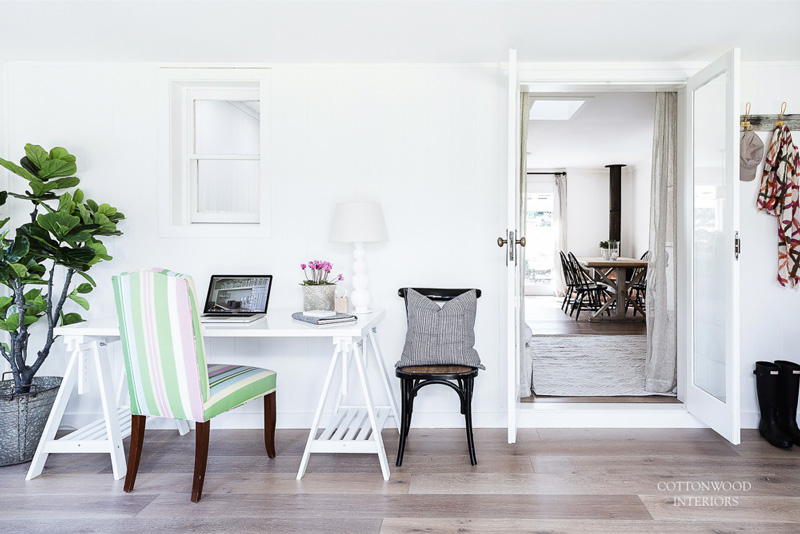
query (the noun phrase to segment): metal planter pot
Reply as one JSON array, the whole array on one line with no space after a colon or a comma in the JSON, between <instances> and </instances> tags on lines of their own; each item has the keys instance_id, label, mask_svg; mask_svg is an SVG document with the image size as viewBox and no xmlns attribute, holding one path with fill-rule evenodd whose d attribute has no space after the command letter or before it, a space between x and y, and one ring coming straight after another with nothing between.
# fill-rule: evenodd
<instances>
[{"instance_id":1,"label":"metal planter pot","mask_svg":"<svg viewBox=\"0 0 800 534\"><path fill-rule=\"evenodd\" d=\"M62 377L34 377L31 392L14 396L14 380L6 380L0 381L0 466L12 465L31 461L36 450L62 381Z\"/></svg>"}]
</instances>

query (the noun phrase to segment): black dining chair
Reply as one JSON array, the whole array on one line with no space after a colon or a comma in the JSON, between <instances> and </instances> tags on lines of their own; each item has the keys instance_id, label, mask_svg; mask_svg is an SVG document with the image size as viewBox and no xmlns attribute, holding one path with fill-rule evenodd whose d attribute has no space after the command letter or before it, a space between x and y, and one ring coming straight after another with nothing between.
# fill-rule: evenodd
<instances>
[{"instance_id":1,"label":"black dining chair","mask_svg":"<svg viewBox=\"0 0 800 534\"><path fill-rule=\"evenodd\" d=\"M568 260L563 251L559 251L560 258L565 284L565 293L561 308L565 313L569 313L570 306L574 305L573 294L575 292L576 284L568 264Z\"/></svg>"},{"instance_id":2,"label":"black dining chair","mask_svg":"<svg viewBox=\"0 0 800 534\"><path fill-rule=\"evenodd\" d=\"M585 309L592 311L597 311L602 307L606 299L611 298L611 290L608 285L600 282L595 282L589 275L571 251L568 254L568 260L572 275L576 283L575 291L576 289L575 303L572 307L571 314L577 310L576 321L578 321L582 310ZM610 316L610 311L611 305L605 310Z\"/></svg>"},{"instance_id":3,"label":"black dining chair","mask_svg":"<svg viewBox=\"0 0 800 534\"><path fill-rule=\"evenodd\" d=\"M414 400L419 390L424 387L433 384L439 384L447 386L454 390L459 396L461 413L465 416L466 435L471 465L477 465L473 436L471 405L475 378L478 374L479 368L465 365L426 365L400 367L396 369L396 375L401 381L401 407L400 436L396 464L399 468L402 464L406 440L410 429ZM412 289L434 301L448 301L470 290L465 289L417 288L400 288L397 294L407 302L407 295L408 289ZM481 289L476 289L476 297L481 297Z\"/></svg>"},{"instance_id":4,"label":"black dining chair","mask_svg":"<svg viewBox=\"0 0 800 534\"><path fill-rule=\"evenodd\" d=\"M634 280L641 272L641 276L638 281L630 285L628 291L628 299L626 302L635 302L641 309L646 310L647 272L647 267L633 269L629 281ZM642 254L640 260L649 260L650 252L649 250ZM636 317L637 309L635 306L633 310L633 315ZM627 303L626 304L626 313L627 311Z\"/></svg>"}]
</instances>

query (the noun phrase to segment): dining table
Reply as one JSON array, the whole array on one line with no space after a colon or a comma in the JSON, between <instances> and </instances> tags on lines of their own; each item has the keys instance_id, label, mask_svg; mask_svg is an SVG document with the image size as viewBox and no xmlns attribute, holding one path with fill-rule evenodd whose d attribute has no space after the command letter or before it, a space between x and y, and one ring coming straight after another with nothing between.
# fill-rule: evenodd
<instances>
[{"instance_id":1,"label":"dining table","mask_svg":"<svg viewBox=\"0 0 800 534\"><path fill-rule=\"evenodd\" d=\"M609 286L614 294L603 305L590 316L588 320L593 322L612 321L629 321L638 322L646 320L646 312L635 300L630 298L630 287L640 282L647 272L648 260L623 257L607 260L601 257L584 257L577 260L585 267L593 269L597 274L599 281ZM628 306L632 306L636 311L640 312L640 316L627 316ZM629 269L634 269L634 275L628 280L627 273ZM613 304L615 309L611 310Z\"/></svg>"}]
</instances>

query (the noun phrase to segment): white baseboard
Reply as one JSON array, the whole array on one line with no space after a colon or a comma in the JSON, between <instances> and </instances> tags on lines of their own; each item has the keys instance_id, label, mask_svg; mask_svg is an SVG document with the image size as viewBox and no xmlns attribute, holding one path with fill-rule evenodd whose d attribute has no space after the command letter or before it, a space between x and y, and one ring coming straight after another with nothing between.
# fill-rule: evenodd
<instances>
[{"instance_id":1,"label":"white baseboard","mask_svg":"<svg viewBox=\"0 0 800 534\"><path fill-rule=\"evenodd\" d=\"M558 404L543 403L536 405L523 405L518 414L518 428L703 428L704 424L685 411L683 405L577 404ZM459 412L414 412L412 427L417 428L461 428L465 425L463 416ZM214 418L213 428L228 429L257 429L263 427L263 416L259 413L234 412ZM474 428L507 428L507 416L506 412L477 412L472 415ZM277 428L310 428L314 413L278 413ZM99 418L101 414L86 414L72 413L65 415L62 421L62 428L77 428ZM755 412L742 412L742 428L757 428L759 414ZM175 425L168 419L154 419L148 422L148 429L172 429ZM394 426L390 420L386 427Z\"/></svg>"}]
</instances>

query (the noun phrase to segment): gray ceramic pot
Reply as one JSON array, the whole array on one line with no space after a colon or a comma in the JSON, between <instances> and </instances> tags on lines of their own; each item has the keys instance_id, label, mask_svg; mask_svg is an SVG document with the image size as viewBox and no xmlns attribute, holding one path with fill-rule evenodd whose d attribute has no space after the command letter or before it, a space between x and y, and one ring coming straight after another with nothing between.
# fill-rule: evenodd
<instances>
[{"instance_id":1,"label":"gray ceramic pot","mask_svg":"<svg viewBox=\"0 0 800 534\"><path fill-rule=\"evenodd\" d=\"M330 311L334 310L334 304L336 285L303 285L304 297L304 311L315 310L323 310Z\"/></svg>"},{"instance_id":2,"label":"gray ceramic pot","mask_svg":"<svg viewBox=\"0 0 800 534\"><path fill-rule=\"evenodd\" d=\"M0 381L0 466L12 465L27 462L31 460L38 446L45 424L53 406L57 393L62 381L62 377L34 377L30 393L14 395L14 384L13 380Z\"/></svg>"}]
</instances>

